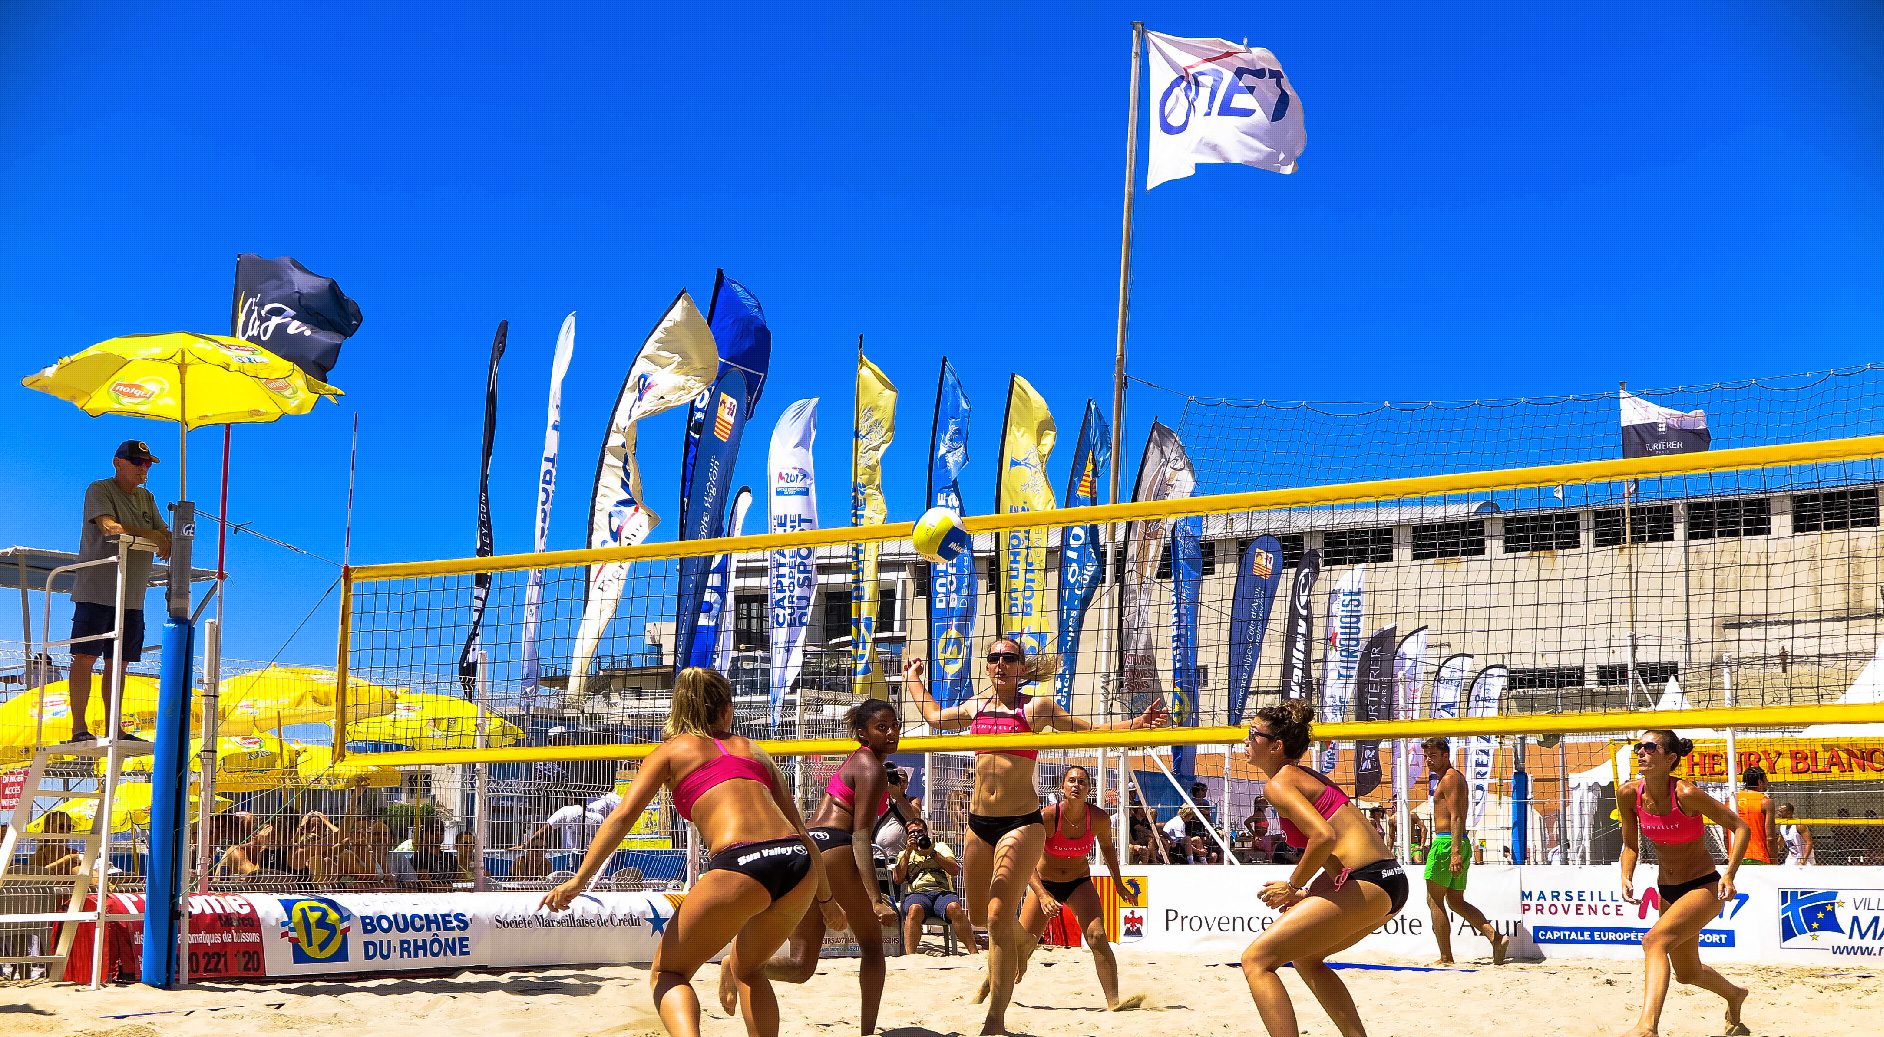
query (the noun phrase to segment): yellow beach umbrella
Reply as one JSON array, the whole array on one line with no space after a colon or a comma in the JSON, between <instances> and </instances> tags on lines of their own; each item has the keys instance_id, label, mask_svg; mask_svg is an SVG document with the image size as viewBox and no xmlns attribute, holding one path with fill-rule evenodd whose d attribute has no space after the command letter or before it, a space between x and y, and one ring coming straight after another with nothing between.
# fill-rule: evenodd
<instances>
[{"instance_id":1,"label":"yellow beach umbrella","mask_svg":"<svg viewBox=\"0 0 1884 1037\"><path fill-rule=\"evenodd\" d=\"M191 429L209 425L274 421L283 415L308 413L322 397L341 396L341 390L306 376L298 366L239 338L182 332L116 337L96 344L22 380L24 386L67 400L93 416L116 415L149 418L179 423L181 437ZM183 472L179 471L179 484L188 486Z\"/></svg>"},{"instance_id":2,"label":"yellow beach umbrella","mask_svg":"<svg viewBox=\"0 0 1884 1037\"><path fill-rule=\"evenodd\" d=\"M523 739L523 731L514 724L464 699L447 695L402 691L397 694L391 713L348 724L345 741L370 741L400 744L416 749L470 749L476 745L478 719L481 713L486 719L486 744L494 748L511 745Z\"/></svg>"},{"instance_id":3,"label":"yellow beach umbrella","mask_svg":"<svg viewBox=\"0 0 1884 1037\"><path fill-rule=\"evenodd\" d=\"M295 744L271 735L240 735L218 738L216 752L217 788L224 788L222 775L267 773L289 771L295 766L300 750ZM149 773L152 767L153 755L143 755L127 758L122 765L123 773ZM192 769L201 761L202 738L192 739L189 753Z\"/></svg>"},{"instance_id":4,"label":"yellow beach umbrella","mask_svg":"<svg viewBox=\"0 0 1884 1037\"><path fill-rule=\"evenodd\" d=\"M111 828L112 833L122 833L149 826L152 795L152 786L146 782L122 783L113 793ZM89 830L96 814L98 800L69 800L35 819L27 826L27 831L44 834L48 817L52 814L63 814L72 818L73 830L81 832ZM221 812L233 804L232 800L217 795L213 800L215 812ZM192 788L189 811L194 817L199 800L196 790Z\"/></svg>"},{"instance_id":5,"label":"yellow beach umbrella","mask_svg":"<svg viewBox=\"0 0 1884 1037\"><path fill-rule=\"evenodd\" d=\"M0 748L35 748L35 731L48 745L64 741L71 733L72 715L68 681L60 680L21 694L0 705ZM155 678L128 673L124 678L121 718L127 728L139 729L152 727L157 713L158 684ZM94 676L92 691L87 710L87 727L94 732L106 731L105 702L108 690L108 679L100 673ZM193 724L201 719L201 702L192 696L191 717Z\"/></svg>"},{"instance_id":6,"label":"yellow beach umbrella","mask_svg":"<svg viewBox=\"0 0 1884 1037\"><path fill-rule=\"evenodd\" d=\"M332 760L332 749L325 746L303 746L296 767L300 787L321 789L384 788L400 787L403 777L396 769L355 762L363 757L351 757L336 765Z\"/></svg>"},{"instance_id":7,"label":"yellow beach umbrella","mask_svg":"<svg viewBox=\"0 0 1884 1037\"><path fill-rule=\"evenodd\" d=\"M275 730L288 725L331 722L334 716L337 681L333 670L309 667L274 666L223 680L220 690L220 734L243 735ZM348 718L368 718L394 710L397 691L350 675L347 683Z\"/></svg>"}]
</instances>

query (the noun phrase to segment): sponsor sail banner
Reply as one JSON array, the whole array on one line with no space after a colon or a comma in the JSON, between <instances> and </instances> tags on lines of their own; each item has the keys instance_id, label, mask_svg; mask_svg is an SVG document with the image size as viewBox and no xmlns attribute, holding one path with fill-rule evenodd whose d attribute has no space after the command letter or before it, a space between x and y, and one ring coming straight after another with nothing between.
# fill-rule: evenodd
<instances>
[{"instance_id":1,"label":"sponsor sail banner","mask_svg":"<svg viewBox=\"0 0 1884 1037\"><path fill-rule=\"evenodd\" d=\"M268 259L252 254L240 254L237 260L231 334L262 347L301 368L309 376L325 383L338 360L343 342L360 328L363 318L359 307L333 280L314 274L291 257Z\"/></svg>"},{"instance_id":2,"label":"sponsor sail banner","mask_svg":"<svg viewBox=\"0 0 1884 1037\"><path fill-rule=\"evenodd\" d=\"M1044 398L1020 375L1011 375L997 476L995 510L998 515L1053 510L1057 505L1046 472L1046 464L1057 439L1057 429ZM1046 578L1048 531L1043 528L1004 531L996 554L999 567L1000 632L1021 644L1024 654L1039 654L1048 650L1053 633L1053 619L1048 613Z\"/></svg>"},{"instance_id":3,"label":"sponsor sail banner","mask_svg":"<svg viewBox=\"0 0 1884 1037\"><path fill-rule=\"evenodd\" d=\"M1362 649L1356 688L1356 721L1385 721L1392 718L1394 671L1394 652L1399 640L1396 626L1390 625L1374 632ZM1377 739L1356 741L1355 796L1363 796L1379 788L1383 774Z\"/></svg>"},{"instance_id":4,"label":"sponsor sail banner","mask_svg":"<svg viewBox=\"0 0 1884 1037\"><path fill-rule=\"evenodd\" d=\"M547 550L549 527L560 449L560 413L562 384L572 358L575 339L576 315L572 311L563 321L554 350L548 396L548 414L537 490L533 550L539 554ZM544 584L544 570L531 569L526 588L522 653L522 702L525 712L533 710L540 685L540 659L537 643L540 630Z\"/></svg>"},{"instance_id":5,"label":"sponsor sail banner","mask_svg":"<svg viewBox=\"0 0 1884 1037\"><path fill-rule=\"evenodd\" d=\"M1121 671L1127 711L1136 715L1165 693L1158 671L1156 650L1158 626L1153 614L1156 575L1170 539L1168 518L1130 522L1126 536L1126 567L1121 614ZM1190 497L1195 487L1194 470L1175 431L1154 420L1142 458L1133 495L1134 502L1158 501Z\"/></svg>"},{"instance_id":6,"label":"sponsor sail banner","mask_svg":"<svg viewBox=\"0 0 1884 1037\"><path fill-rule=\"evenodd\" d=\"M735 617L732 613L733 589L732 555L723 554L714 557L709 570L688 665L712 668L728 675L733 662ZM745 522L753 496L749 487L741 487L735 496L725 534L736 537L745 535Z\"/></svg>"},{"instance_id":7,"label":"sponsor sail banner","mask_svg":"<svg viewBox=\"0 0 1884 1037\"><path fill-rule=\"evenodd\" d=\"M1393 720L1409 720L1418 718L1421 681L1428 639L1428 628L1422 626L1402 637L1394 655ZM1406 780L1396 777L1395 784L1403 804L1411 781L1416 780L1423 767L1422 755L1413 751L1408 739L1396 739L1393 746L1395 775L1406 774Z\"/></svg>"},{"instance_id":8,"label":"sponsor sail banner","mask_svg":"<svg viewBox=\"0 0 1884 1037\"><path fill-rule=\"evenodd\" d=\"M1458 653L1443 659L1437 669L1433 681L1429 716L1435 719L1456 718L1459 714L1460 704L1467 677L1475 657L1466 653Z\"/></svg>"},{"instance_id":9,"label":"sponsor sail banner","mask_svg":"<svg viewBox=\"0 0 1884 1037\"><path fill-rule=\"evenodd\" d=\"M1239 561L1229 620L1229 725L1242 724L1249 692L1253 683L1283 564L1283 553L1279 540L1265 533L1247 545Z\"/></svg>"},{"instance_id":10,"label":"sponsor sail banner","mask_svg":"<svg viewBox=\"0 0 1884 1037\"><path fill-rule=\"evenodd\" d=\"M768 567L771 673L770 698L772 727L776 730L780 722L785 694L802 672L803 649L817 582L815 551L811 546L770 551ZM791 403L778 422L771 439L769 457L768 532L776 535L817 529L817 509L812 449L815 437L817 397Z\"/></svg>"},{"instance_id":11,"label":"sponsor sail banner","mask_svg":"<svg viewBox=\"0 0 1884 1037\"><path fill-rule=\"evenodd\" d=\"M1496 737L1488 735L1473 735L1468 738L1465 771L1470 797L1469 826L1476 829L1482 822L1491 788L1496 751ZM1466 718L1496 717L1508 678L1508 669L1502 665L1491 665L1482 670L1473 681L1466 698Z\"/></svg>"},{"instance_id":12,"label":"sponsor sail banner","mask_svg":"<svg viewBox=\"0 0 1884 1037\"><path fill-rule=\"evenodd\" d=\"M1311 699L1315 692L1312 674L1312 648L1315 622L1313 613L1314 589L1320 570L1320 554L1318 549L1306 549L1297 565L1285 617L1281 693L1285 699Z\"/></svg>"},{"instance_id":13,"label":"sponsor sail banner","mask_svg":"<svg viewBox=\"0 0 1884 1037\"><path fill-rule=\"evenodd\" d=\"M945 709L971 697L971 640L976 616L978 583L973 550L967 550L945 565L930 564L930 688L935 701ZM927 506L947 508L959 516L964 514L958 479L967 461L970 404L954 369L946 357L942 360L932 432Z\"/></svg>"},{"instance_id":14,"label":"sponsor sail banner","mask_svg":"<svg viewBox=\"0 0 1884 1037\"><path fill-rule=\"evenodd\" d=\"M499 365L507 344L507 321L500 321L492 345L488 370L479 476L476 555L487 558L495 552L489 494L489 475L496 431ZM479 650L481 627L493 576L487 571L474 574L469 630L459 661L459 674L461 685L467 698L474 697L477 673L476 654Z\"/></svg>"},{"instance_id":15,"label":"sponsor sail banner","mask_svg":"<svg viewBox=\"0 0 1884 1037\"><path fill-rule=\"evenodd\" d=\"M859 354L853 434L854 481L852 487L852 524L857 527L884 523L888 507L882 489L882 459L894 436L897 390L878 367ZM852 689L858 696L888 700L888 685L876 655L876 636L879 613L878 543L854 544L851 549L852 573Z\"/></svg>"},{"instance_id":16,"label":"sponsor sail banner","mask_svg":"<svg viewBox=\"0 0 1884 1037\"><path fill-rule=\"evenodd\" d=\"M1329 593L1327 619L1327 644L1318 720L1323 723L1338 723L1347 720L1352 706L1364 641L1362 635L1365 611L1365 564L1355 566L1341 576ZM1334 771L1338 757L1338 747L1333 743L1324 743L1320 759L1320 768L1325 774Z\"/></svg>"},{"instance_id":17,"label":"sponsor sail banner","mask_svg":"<svg viewBox=\"0 0 1884 1037\"><path fill-rule=\"evenodd\" d=\"M689 294L683 289L647 336L625 379L610 418L592 498L588 542L590 549L630 546L643 542L659 521L644 501L636 457L637 423L643 419L684 404L705 390L718 364L713 335ZM605 629L614 616L627 575L628 563L612 562L591 566L569 677L568 698L579 703L586 693L589 669Z\"/></svg>"},{"instance_id":18,"label":"sponsor sail banner","mask_svg":"<svg viewBox=\"0 0 1884 1037\"><path fill-rule=\"evenodd\" d=\"M681 469L679 536L681 540L717 538L725 534L724 509L744 428L761 397L770 362L771 333L762 308L752 292L719 270L706 318L721 358L713 386L692 401L684 442ZM702 607L709 558L697 556L679 560L676 607L676 665L714 650L711 637L701 645L695 621Z\"/></svg>"},{"instance_id":19,"label":"sponsor sail banner","mask_svg":"<svg viewBox=\"0 0 1884 1037\"><path fill-rule=\"evenodd\" d=\"M1172 644L1174 698L1171 721L1174 726L1198 727L1197 609L1202 583L1202 516L1186 516L1173 520L1171 537L1174 618ZM1195 776L1195 746L1183 745L1172 748L1173 771L1180 787L1188 789Z\"/></svg>"},{"instance_id":20,"label":"sponsor sail banner","mask_svg":"<svg viewBox=\"0 0 1884 1037\"><path fill-rule=\"evenodd\" d=\"M1623 457L1628 458L1653 457L1707 451L1712 441L1705 412L1699 409L1684 412L1657 405L1621 389L1619 393Z\"/></svg>"},{"instance_id":21,"label":"sponsor sail banner","mask_svg":"<svg viewBox=\"0 0 1884 1037\"><path fill-rule=\"evenodd\" d=\"M1056 678L1055 697L1061 708L1071 711L1073 686L1084 619L1097 588L1104 555L1096 523L1063 528L1059 570L1058 605L1060 666ZM1072 508L1098 504L1098 488L1109 473L1110 457L1109 428L1096 403L1088 399L1063 505Z\"/></svg>"},{"instance_id":22,"label":"sponsor sail banner","mask_svg":"<svg viewBox=\"0 0 1884 1037\"><path fill-rule=\"evenodd\" d=\"M1272 52L1213 38L1187 39L1146 31L1150 51L1149 88L1152 100L1146 190L1168 181L1193 175L1197 163L1237 163L1286 174L1293 173L1306 141L1302 104Z\"/></svg>"}]
</instances>

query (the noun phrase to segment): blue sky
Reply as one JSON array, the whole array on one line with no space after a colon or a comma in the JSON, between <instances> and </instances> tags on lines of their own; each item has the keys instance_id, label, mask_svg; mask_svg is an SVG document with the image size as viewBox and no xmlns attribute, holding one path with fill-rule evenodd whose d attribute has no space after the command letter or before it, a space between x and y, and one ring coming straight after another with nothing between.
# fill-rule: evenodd
<instances>
[{"instance_id":1,"label":"blue sky","mask_svg":"<svg viewBox=\"0 0 1884 1037\"><path fill-rule=\"evenodd\" d=\"M110 335L179 329L225 332L235 254L291 255L341 282L367 316L332 377L349 396L309 417L236 429L231 515L269 534L338 558L345 524L349 421L361 418L353 555L359 562L464 555L473 549L482 380L494 325L511 320L492 488L499 550L527 549L550 352L561 316L576 309L581 331L564 401L564 462L551 546L581 546L595 457L612 400L641 337L681 286L705 304L716 266L745 281L763 300L775 331L775 367L740 466L740 482L760 485L768 429L792 399L820 396L823 520L844 522L854 337L905 391L886 476L892 519L917 514L938 357L954 357L977 409L967 490L971 511L989 511L1005 379L1016 369L1041 388L1070 439L1088 395L1109 405L1130 19L1176 35L1244 37L1278 55L1306 106L1309 145L1295 177L1213 166L1139 198L1130 370L1148 381L1199 394L1305 399L1463 399L1689 383L1874 361L1884 312L1884 60L1877 4L1743 0L1734 3L979 5L468 5L442 20L430 5L336 3L283 22L250 5L5 5L0 28L0 310L8 319L0 397L0 479L15 492L0 542L73 546L80 496L121 438L147 438L165 459L152 483L161 501L176 496L175 429L127 419L90 419L16 380ZM230 656L269 658L334 579L331 566L238 538L232 556ZM671 539L682 416L673 412L642 427L643 478ZM1139 389L1128 407L1127 458L1136 459L1150 418L1178 419L1180 399ZM212 510L219 433L192 435L192 496ZM284 655L325 661L335 638L331 597ZM18 635L12 600L0 602L0 639Z\"/></svg>"}]
</instances>

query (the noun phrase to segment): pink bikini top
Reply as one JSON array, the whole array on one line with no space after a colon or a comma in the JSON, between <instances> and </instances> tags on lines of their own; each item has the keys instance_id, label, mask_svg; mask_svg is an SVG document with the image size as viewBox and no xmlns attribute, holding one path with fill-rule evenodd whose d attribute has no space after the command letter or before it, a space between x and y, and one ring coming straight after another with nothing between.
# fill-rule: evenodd
<instances>
[{"instance_id":1,"label":"pink bikini top","mask_svg":"<svg viewBox=\"0 0 1884 1037\"><path fill-rule=\"evenodd\" d=\"M1323 789L1314 802L1314 807L1321 817L1330 820L1340 808L1350 802L1349 797L1338 787L1316 772L1307 771L1325 784ZM1279 820L1287 845L1299 849L1306 848L1308 841L1307 836L1285 816L1280 816Z\"/></svg>"},{"instance_id":2,"label":"pink bikini top","mask_svg":"<svg viewBox=\"0 0 1884 1037\"><path fill-rule=\"evenodd\" d=\"M1635 806L1640 833L1657 845L1685 844L1700 839L1705 828L1702 816L1688 814L1680 808L1676 793L1676 779L1671 775L1668 780L1669 813L1656 814L1646 811L1643 791L1639 786L1635 794Z\"/></svg>"},{"instance_id":3,"label":"pink bikini top","mask_svg":"<svg viewBox=\"0 0 1884 1037\"><path fill-rule=\"evenodd\" d=\"M1085 834L1079 839L1069 839L1062 835L1061 826L1064 816L1064 804L1056 808L1056 816L1053 830L1046 838L1043 848L1045 855L1060 858L1082 860L1088 858L1096 842L1089 808Z\"/></svg>"},{"instance_id":4,"label":"pink bikini top","mask_svg":"<svg viewBox=\"0 0 1884 1037\"><path fill-rule=\"evenodd\" d=\"M829 780L825 791L833 800L854 812L855 791L851 784L844 779L844 768L858 752L867 752L866 748L861 747L850 755ZM886 788L879 801L875 816L880 819L888 810L891 795ZM875 759L874 752L871 757Z\"/></svg>"},{"instance_id":5,"label":"pink bikini top","mask_svg":"<svg viewBox=\"0 0 1884 1037\"><path fill-rule=\"evenodd\" d=\"M709 790L729 780L741 779L759 782L772 789L772 777L770 769L758 761L729 753L719 738L713 741L721 755L686 774L673 788L673 800L676 811L683 820L691 821L694 808L699 798Z\"/></svg>"},{"instance_id":6,"label":"pink bikini top","mask_svg":"<svg viewBox=\"0 0 1884 1037\"><path fill-rule=\"evenodd\" d=\"M1025 714L1030 697L1022 694L1018 698L1014 711L1006 713L989 713L985 704L975 715L968 729L969 734L1032 734L1032 727ZM1030 760L1037 759L1038 751L1022 749L976 749L976 756L993 753L1010 755Z\"/></svg>"}]
</instances>

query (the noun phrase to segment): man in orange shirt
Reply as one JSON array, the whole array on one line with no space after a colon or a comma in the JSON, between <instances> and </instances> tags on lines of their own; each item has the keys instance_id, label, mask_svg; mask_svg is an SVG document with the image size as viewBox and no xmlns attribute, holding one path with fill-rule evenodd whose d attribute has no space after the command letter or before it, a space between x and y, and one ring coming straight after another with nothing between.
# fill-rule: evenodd
<instances>
[{"instance_id":1,"label":"man in orange shirt","mask_svg":"<svg viewBox=\"0 0 1884 1037\"><path fill-rule=\"evenodd\" d=\"M1735 797L1734 810L1748 825L1751 831L1751 839L1745 858L1746 863L1775 864L1773 849L1781 845L1776 823L1776 810L1772 799L1765 791L1768 783L1765 772L1759 766L1749 766L1743 774L1743 788Z\"/></svg>"}]
</instances>

